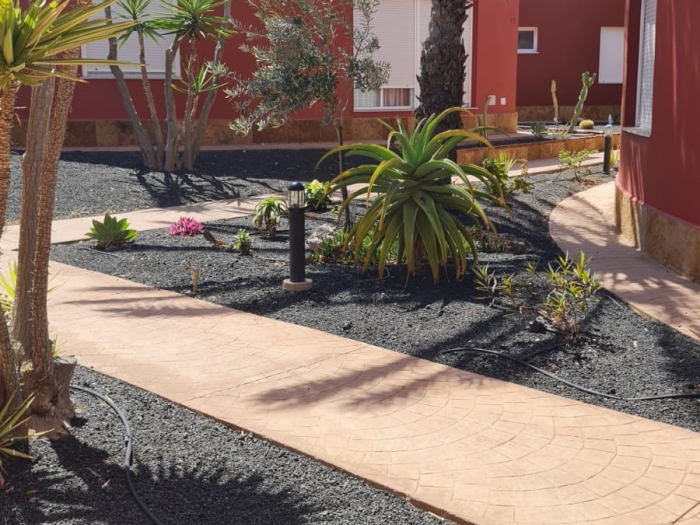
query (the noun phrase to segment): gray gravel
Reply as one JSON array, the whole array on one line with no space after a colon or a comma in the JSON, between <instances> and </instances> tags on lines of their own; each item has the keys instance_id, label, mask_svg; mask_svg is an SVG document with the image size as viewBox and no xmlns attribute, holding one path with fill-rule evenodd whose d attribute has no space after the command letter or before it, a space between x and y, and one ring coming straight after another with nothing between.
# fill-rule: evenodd
<instances>
[{"instance_id":1,"label":"gray gravel","mask_svg":"<svg viewBox=\"0 0 700 525\"><path fill-rule=\"evenodd\" d=\"M369 487L362 482L307 458L285 450L177 406L140 389L79 367L73 383L105 393L124 411L132 426L135 440L134 479L139 495L162 523L197 525L384 525L407 524L424 525L448 523L411 506L406 501ZM121 422L106 404L84 393L75 392L73 396L79 410L71 436L55 442L36 440L31 443L31 452L37 459L33 462L14 460L6 462L8 483L0 490L0 524L5 525L146 525L152 523L137 506L127 489L123 472L124 432Z\"/></svg>"}]
</instances>

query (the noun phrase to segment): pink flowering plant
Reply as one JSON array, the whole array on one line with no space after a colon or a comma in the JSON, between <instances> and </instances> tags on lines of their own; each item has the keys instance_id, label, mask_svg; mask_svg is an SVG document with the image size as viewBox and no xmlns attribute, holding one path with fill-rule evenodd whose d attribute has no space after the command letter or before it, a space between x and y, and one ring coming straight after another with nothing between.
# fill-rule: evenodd
<instances>
[{"instance_id":1,"label":"pink flowering plant","mask_svg":"<svg viewBox=\"0 0 700 525\"><path fill-rule=\"evenodd\" d=\"M176 235L181 236L195 236L203 232L203 225L195 219L190 217L180 217L179 220L172 224L169 229L169 235L174 236Z\"/></svg>"}]
</instances>

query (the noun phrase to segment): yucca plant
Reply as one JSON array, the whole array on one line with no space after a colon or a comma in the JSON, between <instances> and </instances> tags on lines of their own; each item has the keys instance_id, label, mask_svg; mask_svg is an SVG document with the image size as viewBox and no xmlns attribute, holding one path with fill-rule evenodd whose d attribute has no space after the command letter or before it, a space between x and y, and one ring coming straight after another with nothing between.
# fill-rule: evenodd
<instances>
[{"instance_id":1,"label":"yucca plant","mask_svg":"<svg viewBox=\"0 0 700 525\"><path fill-rule=\"evenodd\" d=\"M137 236L137 232L129 228L129 224L126 218L119 220L106 213L103 221L93 220L93 227L86 234L86 236L97 241L96 247L100 249L107 250L111 248L116 248L126 243L133 242Z\"/></svg>"},{"instance_id":2,"label":"yucca plant","mask_svg":"<svg viewBox=\"0 0 700 525\"><path fill-rule=\"evenodd\" d=\"M34 0L23 10L20 0L0 0L0 44L2 48L0 55L0 90L4 90L16 82L34 87L50 77L64 78L75 81L83 81L79 78L56 70L56 65L84 65L94 63L104 64L109 62L102 60L93 60L82 58L72 59L61 57L61 53L91 42L102 40L115 36L134 25L133 21L108 24L105 19L90 19L96 14L101 12L116 0L109 0L94 6L68 9L72 1L46 2L42 0Z\"/></svg>"},{"instance_id":3,"label":"yucca plant","mask_svg":"<svg viewBox=\"0 0 700 525\"><path fill-rule=\"evenodd\" d=\"M22 435L18 435L18 430L28 421L29 417L23 417L34 400L34 396L30 395L15 411L10 411L14 395L13 393L6 402L0 409L0 488L4 483L4 478L2 474L2 457L13 457L27 459L33 459L32 457L17 450L11 447L17 443L26 440L30 436ZM38 432L33 435L39 437L48 432Z\"/></svg>"},{"instance_id":4,"label":"yucca plant","mask_svg":"<svg viewBox=\"0 0 700 525\"><path fill-rule=\"evenodd\" d=\"M266 231L269 238L273 238L276 234L277 228L281 222L281 218L287 215L287 205L286 201L283 197L273 196L262 200L255 206L252 217L252 223L257 229Z\"/></svg>"},{"instance_id":5,"label":"yucca plant","mask_svg":"<svg viewBox=\"0 0 700 525\"><path fill-rule=\"evenodd\" d=\"M349 231L346 246L353 240L355 261L359 260L359 253L364 237L371 235L372 241L363 261L363 272L367 269L377 249L378 277L381 281L392 244L398 239L397 260L407 264L407 279L414 275L424 258L429 264L434 282L439 281L439 272L451 259L454 263L456 279L462 278L467 269L467 259L470 253L476 260L477 248L467 224L478 229L496 231L478 201L482 199L505 207L502 185L498 178L481 167L469 164L459 164L449 159L450 152L464 139L472 139L491 147L490 143L473 130L449 130L434 135L436 127L448 114L464 111L460 108L452 108L419 121L413 133L408 132L399 119L395 128L380 120L390 133L386 147L373 144L356 144L334 148L323 156L319 162L342 151L347 155L367 157L376 162L345 170L333 179L325 192L330 193L352 185L361 185L343 201L339 213L346 209L355 198L366 194L367 211ZM450 177L457 177L460 184L442 185L440 181ZM484 183L483 190L473 184L471 176ZM400 153L396 153L389 148L394 142Z\"/></svg>"}]
</instances>

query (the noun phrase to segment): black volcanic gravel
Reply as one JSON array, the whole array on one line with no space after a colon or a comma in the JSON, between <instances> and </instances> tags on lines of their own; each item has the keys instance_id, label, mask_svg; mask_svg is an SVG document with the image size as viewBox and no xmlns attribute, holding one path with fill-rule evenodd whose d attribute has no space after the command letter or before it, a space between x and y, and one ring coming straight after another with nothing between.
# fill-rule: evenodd
<instances>
[{"instance_id":1,"label":"black volcanic gravel","mask_svg":"<svg viewBox=\"0 0 700 525\"><path fill-rule=\"evenodd\" d=\"M197 297L234 308L306 326L583 401L700 431L700 406L694 398L640 402L608 400L578 391L516 364L491 356L467 353L440 354L455 347L476 346L522 356L557 342L555 335L534 333L527 328L536 315L534 307L546 293L545 278L525 272L527 262L538 262L540 270L560 253L548 235L547 218L559 200L589 187L566 173L534 177L535 189L531 194L517 193L510 198L512 217L501 210L492 210L497 229L521 241L527 249L521 253L507 251L484 253L480 259L499 274L514 273L524 312L479 302L471 277L456 283L450 274L435 286L425 273L406 283L403 268L392 267L381 284L372 268L362 275L355 266L317 263L306 267L314 283L311 291L298 294L282 293L281 280L288 276L288 230L284 221L275 239L267 239L250 227L250 219L216 221L206 225L216 237L229 242L241 228L253 235L253 256L213 250L203 238L170 237L165 230L142 232L134 245L107 256L89 249L91 242L54 246L51 259L181 293L191 294L191 274L187 266L201 271ZM367 497L345 488L345 484L362 484L315 463L227 429L124 384L80 368L77 381L109 392L129 413L137 434L137 483L154 507L170 522L195 523L431 523L433 518L375 490ZM62 164L57 214L65 218L79 212L119 211L240 195L253 195L283 189L289 180L327 179L335 167L330 163L325 174L312 171L320 151L206 152L196 174L185 178L152 174L139 179L135 155L127 166L125 154L71 153ZM121 430L116 419L94 413L106 410L81 394L75 397L85 409L71 438L57 443L33 442L31 451L41 459L35 464L14 461L10 465L15 492L0 491L0 498L9 495L13 523L37 523L47 512L55 513L45 523L146 523L127 496L117 466L121 456ZM563 346L534 356L528 362L589 388L628 397L691 391L700 381L700 350L694 341L658 323L640 317L618 299L604 291L596 305L579 344ZM307 217L308 232L333 220L328 214ZM25 497L26 489L40 484L42 496ZM589 178L592 183L609 181L609 177L596 173ZM300 476L307 471L312 473L306 482ZM76 449L62 454L63 446ZM89 183L89 194L80 188Z\"/></svg>"}]
</instances>

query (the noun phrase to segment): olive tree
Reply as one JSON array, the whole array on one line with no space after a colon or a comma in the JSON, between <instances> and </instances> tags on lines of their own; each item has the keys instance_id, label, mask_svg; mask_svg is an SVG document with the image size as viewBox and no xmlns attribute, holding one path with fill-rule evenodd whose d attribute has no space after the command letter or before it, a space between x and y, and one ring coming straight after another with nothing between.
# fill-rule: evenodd
<instances>
[{"instance_id":1,"label":"olive tree","mask_svg":"<svg viewBox=\"0 0 700 525\"><path fill-rule=\"evenodd\" d=\"M372 54L379 48L379 39L372 33L371 22L380 0L260 0L252 3L262 27L237 27L247 35L249 43L242 48L255 58L256 68L248 79L232 74L232 85L225 90L240 115L231 123L231 129L246 135L255 125L260 131L268 126L277 127L287 122L295 112L320 103L324 123L335 127L338 144L343 145L344 116L355 88L365 92L381 88L389 79L389 64L373 60ZM343 159L339 154L339 170L343 172ZM349 213L346 213L346 229L350 221ZM347 189L343 187L343 197L347 198Z\"/></svg>"}]
</instances>

